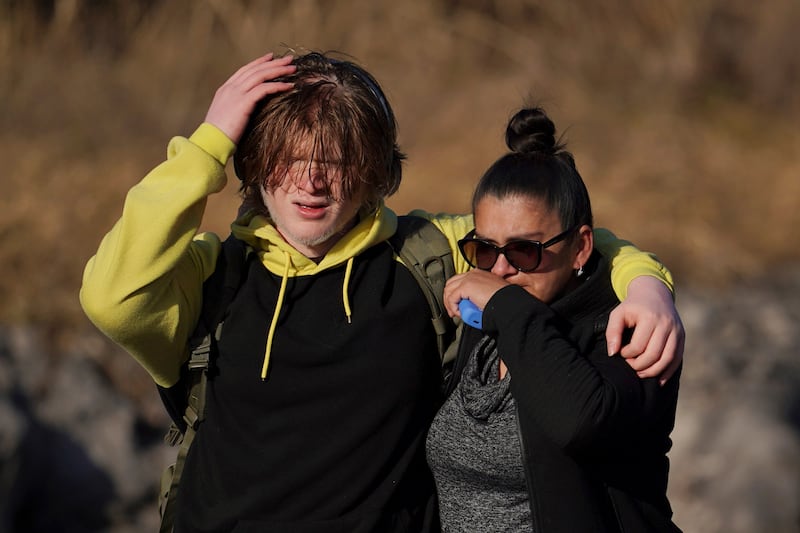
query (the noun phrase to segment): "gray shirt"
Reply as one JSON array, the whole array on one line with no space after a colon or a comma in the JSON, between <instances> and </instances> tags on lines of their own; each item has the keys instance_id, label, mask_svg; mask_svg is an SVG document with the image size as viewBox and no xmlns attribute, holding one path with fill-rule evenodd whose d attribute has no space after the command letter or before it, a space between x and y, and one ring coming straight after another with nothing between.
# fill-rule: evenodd
<instances>
[{"instance_id":1,"label":"gray shirt","mask_svg":"<svg viewBox=\"0 0 800 533\"><path fill-rule=\"evenodd\" d=\"M427 438L426 448L428 461L435 478L440 504L440 513L443 532L469 532L484 531L533 532L514 401L510 393L510 374L499 380L499 359L494 341L485 336L471 354L461 379L434 419Z\"/></svg>"}]
</instances>

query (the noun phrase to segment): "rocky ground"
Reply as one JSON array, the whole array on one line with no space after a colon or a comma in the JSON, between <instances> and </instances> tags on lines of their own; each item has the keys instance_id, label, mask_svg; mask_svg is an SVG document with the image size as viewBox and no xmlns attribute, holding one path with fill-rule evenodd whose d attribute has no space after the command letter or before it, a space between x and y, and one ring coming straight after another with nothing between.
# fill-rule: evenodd
<instances>
[{"instance_id":1,"label":"rocky ground","mask_svg":"<svg viewBox=\"0 0 800 533\"><path fill-rule=\"evenodd\" d=\"M686 532L796 532L800 530L800 357L800 267L739 285L735 291L682 290L678 302L687 330L687 345L672 458L670 493L676 521ZM157 530L156 483L161 470L175 454L160 441L167 423L154 390L140 395L131 391L149 389L127 357L98 336L88 335L57 355L47 348L46 332L24 327L0 327L0 532L141 532Z\"/></svg>"}]
</instances>

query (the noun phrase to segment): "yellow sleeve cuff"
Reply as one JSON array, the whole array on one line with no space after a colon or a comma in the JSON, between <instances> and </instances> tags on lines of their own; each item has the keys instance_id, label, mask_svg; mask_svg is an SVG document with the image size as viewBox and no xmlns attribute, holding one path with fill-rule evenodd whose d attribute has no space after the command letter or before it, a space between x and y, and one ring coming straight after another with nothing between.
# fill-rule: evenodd
<instances>
[{"instance_id":1,"label":"yellow sleeve cuff","mask_svg":"<svg viewBox=\"0 0 800 533\"><path fill-rule=\"evenodd\" d=\"M202 149L217 160L224 166L233 154L235 152L236 146L222 131L215 126L209 123L202 123L189 138L190 141Z\"/></svg>"}]
</instances>

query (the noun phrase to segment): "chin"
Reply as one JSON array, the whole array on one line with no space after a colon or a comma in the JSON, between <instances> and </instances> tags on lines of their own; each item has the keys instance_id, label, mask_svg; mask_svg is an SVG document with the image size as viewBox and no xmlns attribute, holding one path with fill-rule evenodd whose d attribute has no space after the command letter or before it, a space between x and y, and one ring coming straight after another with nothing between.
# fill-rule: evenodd
<instances>
[{"instance_id":1,"label":"chin","mask_svg":"<svg viewBox=\"0 0 800 533\"><path fill-rule=\"evenodd\" d=\"M332 228L322 232L299 234L294 235L294 239L305 246L314 247L322 245L328 242L337 232Z\"/></svg>"}]
</instances>

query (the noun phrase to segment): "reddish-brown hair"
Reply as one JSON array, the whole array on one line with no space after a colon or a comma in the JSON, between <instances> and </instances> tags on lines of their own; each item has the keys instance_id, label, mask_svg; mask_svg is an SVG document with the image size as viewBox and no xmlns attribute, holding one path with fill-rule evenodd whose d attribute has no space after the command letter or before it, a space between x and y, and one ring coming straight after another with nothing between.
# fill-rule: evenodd
<instances>
[{"instance_id":1,"label":"reddish-brown hair","mask_svg":"<svg viewBox=\"0 0 800 533\"><path fill-rule=\"evenodd\" d=\"M394 193L401 182L401 165L404 157L397 144L397 133L394 115L379 85L371 75L353 62L333 58L321 53L313 52L297 57L292 63L297 66L296 72L280 80L295 83L294 89L267 97L259 103L237 148L234 160L236 174L242 180L241 191L247 204L263 206L260 195L260 186L272 191L283 183L288 168L296 158L302 157L320 163L322 168L331 163L339 165L342 196L348 199L360 194L366 207L374 209L382 199ZM310 154L296 152L301 149L311 150ZM332 179L332 172L325 179Z\"/></svg>"}]
</instances>

